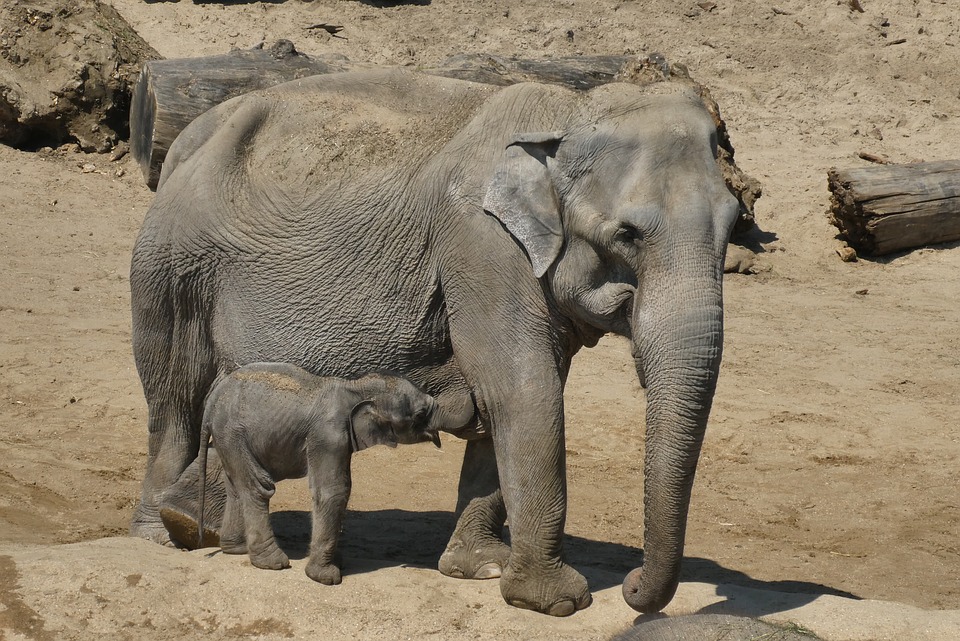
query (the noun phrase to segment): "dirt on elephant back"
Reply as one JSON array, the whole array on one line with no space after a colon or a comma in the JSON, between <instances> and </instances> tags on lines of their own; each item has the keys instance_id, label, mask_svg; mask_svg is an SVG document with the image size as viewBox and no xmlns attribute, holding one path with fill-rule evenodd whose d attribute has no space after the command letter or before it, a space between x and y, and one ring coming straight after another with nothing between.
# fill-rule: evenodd
<instances>
[{"instance_id":1,"label":"dirt on elephant back","mask_svg":"<svg viewBox=\"0 0 960 641\"><path fill-rule=\"evenodd\" d=\"M210 55L288 37L303 53L337 53L375 64L427 66L462 52L530 56L657 53L684 64L720 105L740 167L764 185L756 210L757 229L742 242L756 253L750 273L725 277L725 357L691 505L683 579L813 595L828 594L897 601L928 609L960 609L960 246L928 247L879 259L842 262L836 253L841 244L827 220L827 169L868 165L861 155L903 162L960 157L960 16L951 0L716 1L607 0L380 3L337 0L225 3L107 1L154 50L166 57ZM255 572L243 559L189 553L165 557L138 547L115 559L110 547L62 547L21 554L19 544L85 543L127 531L147 456L146 410L131 355L128 268L134 238L152 197L131 157L84 154L72 144L28 153L0 145L0 450L0 629L35 638L90 638L64 618L87 607L105 630L166 638L283 636L298 623L280 608L324 607L340 638L399 638L433 632L438 638L578 638L577 622L593 622L585 638L604 638L632 623L634 614L611 587L639 561L642 542L643 399L625 342L611 337L576 357L567 392L568 558L591 579L602 622L583 612L554 629L533 614L506 614L495 581L466 587L432 572L450 529L463 444L448 438L441 452L428 446L367 451L356 457L353 497L345 534L346 575L341 588L283 591L304 577L301 568L278 573ZM306 483L284 482L272 504L284 545L303 551L309 522ZM253 588L272 609L259 610L246 596L212 596L182 579L187 576L245 594ZM31 572L46 572L72 595L61 602L30 586ZM76 579L89 558L115 565ZM352 605L350 595L375 601L389 591L381 605ZM32 560L13 575L5 557ZM296 595L283 604L269 600L271 594ZM13 37L4 21L0 49ZM332 37L320 23L344 26Z\"/></svg>"}]
</instances>

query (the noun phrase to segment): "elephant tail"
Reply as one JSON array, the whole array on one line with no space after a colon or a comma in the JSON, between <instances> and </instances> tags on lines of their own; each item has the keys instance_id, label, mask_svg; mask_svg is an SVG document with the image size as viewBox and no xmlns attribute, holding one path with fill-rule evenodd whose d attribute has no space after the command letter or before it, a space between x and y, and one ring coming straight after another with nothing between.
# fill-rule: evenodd
<instances>
[{"instance_id":1,"label":"elephant tail","mask_svg":"<svg viewBox=\"0 0 960 641\"><path fill-rule=\"evenodd\" d=\"M197 549L203 549L206 484L207 462L208 450L210 438L210 429L208 420L206 416L202 422L198 457L199 461L199 490L197 524L198 531L197 536Z\"/></svg>"}]
</instances>

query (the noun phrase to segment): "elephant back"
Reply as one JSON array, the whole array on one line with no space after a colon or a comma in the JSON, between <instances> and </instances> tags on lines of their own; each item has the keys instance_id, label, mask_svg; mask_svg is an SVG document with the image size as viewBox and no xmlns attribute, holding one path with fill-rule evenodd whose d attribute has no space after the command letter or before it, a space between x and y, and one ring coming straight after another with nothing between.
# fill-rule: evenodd
<instances>
[{"instance_id":1,"label":"elephant back","mask_svg":"<svg viewBox=\"0 0 960 641\"><path fill-rule=\"evenodd\" d=\"M361 173L416 167L418 159L428 158L458 133L486 98L501 88L466 81L437 77L401 69L377 69L311 76L250 93L228 100L195 119L175 140L163 166L158 192L178 168L199 154L205 167L220 165L220 169L243 168L247 175L269 177L271 184L292 186L336 180L338 176L355 177Z\"/></svg>"}]
</instances>

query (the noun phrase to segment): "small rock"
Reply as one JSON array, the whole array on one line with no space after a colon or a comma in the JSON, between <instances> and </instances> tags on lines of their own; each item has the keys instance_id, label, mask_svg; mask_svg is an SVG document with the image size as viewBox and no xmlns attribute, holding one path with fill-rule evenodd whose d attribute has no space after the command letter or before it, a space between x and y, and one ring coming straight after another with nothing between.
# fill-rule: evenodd
<instances>
[{"instance_id":1,"label":"small rock","mask_svg":"<svg viewBox=\"0 0 960 641\"><path fill-rule=\"evenodd\" d=\"M109 158L111 162L115 162L123 158L127 154L129 150L129 146L125 143L121 141L114 149Z\"/></svg>"},{"instance_id":2,"label":"small rock","mask_svg":"<svg viewBox=\"0 0 960 641\"><path fill-rule=\"evenodd\" d=\"M864 296L868 294L869 290L870 289L864 288L862 289L856 290L856 294L860 296Z\"/></svg>"},{"instance_id":3,"label":"small rock","mask_svg":"<svg viewBox=\"0 0 960 641\"><path fill-rule=\"evenodd\" d=\"M75 286L71 289L76 292L81 290L80 286Z\"/></svg>"},{"instance_id":4,"label":"small rock","mask_svg":"<svg viewBox=\"0 0 960 641\"><path fill-rule=\"evenodd\" d=\"M856 262L858 257L856 251L852 247L844 246L837 249L836 251L839 256L843 262Z\"/></svg>"},{"instance_id":5,"label":"small rock","mask_svg":"<svg viewBox=\"0 0 960 641\"><path fill-rule=\"evenodd\" d=\"M81 168L82 173L91 173L96 171L96 166L91 163L84 163Z\"/></svg>"},{"instance_id":6,"label":"small rock","mask_svg":"<svg viewBox=\"0 0 960 641\"><path fill-rule=\"evenodd\" d=\"M743 247L736 245L730 245L728 248L724 266L724 273L754 274L755 258L754 253Z\"/></svg>"}]
</instances>

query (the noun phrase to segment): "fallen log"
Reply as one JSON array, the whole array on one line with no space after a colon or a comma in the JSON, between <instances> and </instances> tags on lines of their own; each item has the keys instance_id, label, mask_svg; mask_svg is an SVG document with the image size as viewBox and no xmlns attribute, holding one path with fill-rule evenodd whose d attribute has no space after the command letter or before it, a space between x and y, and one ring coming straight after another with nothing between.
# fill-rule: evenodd
<instances>
[{"instance_id":1,"label":"fallen log","mask_svg":"<svg viewBox=\"0 0 960 641\"><path fill-rule=\"evenodd\" d=\"M147 184L152 189L156 188L163 159L176 136L195 118L210 108L233 97L295 79L318 74L345 71L360 66L339 56L329 58L309 57L296 51L292 43L282 40L269 47L233 51L224 55L192 58L149 61L143 65L133 93L130 112L130 141L131 153L140 166Z\"/></svg>"},{"instance_id":2,"label":"fallen log","mask_svg":"<svg viewBox=\"0 0 960 641\"><path fill-rule=\"evenodd\" d=\"M861 254L877 256L921 246L960 240L960 160L867 167L842 170L832 168L828 173L828 187L831 193L830 221L839 229L842 237Z\"/></svg>"},{"instance_id":3,"label":"fallen log","mask_svg":"<svg viewBox=\"0 0 960 641\"><path fill-rule=\"evenodd\" d=\"M171 144L182 129L197 116L220 102L241 94L309 75L369 68L369 64L352 62L343 57L329 58L313 57L298 53L290 41L278 41L274 46L210 57L153 61L144 65L133 96L130 117L131 153L140 165L147 185L156 189L162 163ZM520 59L484 54L465 54L450 58L439 65L421 70L429 74L501 86L530 81L556 84L582 90L613 82L628 82L643 85L659 82L678 82L695 89L714 118L718 131L719 153L718 164L731 191L741 202L741 210L736 232L752 229L754 204L761 194L760 184L736 167L733 150L717 105L707 89L691 79L683 65L671 65L659 54L638 58L634 56L581 56L540 60Z\"/></svg>"}]
</instances>

